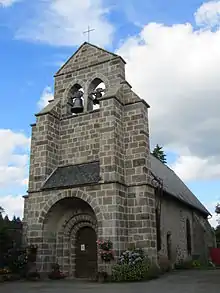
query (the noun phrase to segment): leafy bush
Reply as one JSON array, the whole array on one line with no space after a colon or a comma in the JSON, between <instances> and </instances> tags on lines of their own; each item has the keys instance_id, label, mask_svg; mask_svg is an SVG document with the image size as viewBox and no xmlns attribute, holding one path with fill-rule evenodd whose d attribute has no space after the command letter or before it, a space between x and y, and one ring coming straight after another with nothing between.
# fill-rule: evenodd
<instances>
[{"instance_id":1,"label":"leafy bush","mask_svg":"<svg viewBox=\"0 0 220 293\"><path fill-rule=\"evenodd\" d=\"M185 270L194 268L199 267L201 266L200 262L197 260L186 259L186 260L181 259L181 260L178 261L175 265L175 269L178 269Z\"/></svg>"},{"instance_id":2,"label":"leafy bush","mask_svg":"<svg viewBox=\"0 0 220 293\"><path fill-rule=\"evenodd\" d=\"M196 269L211 269L216 268L214 264L210 261L206 262L202 262L199 260L198 259L194 260L187 259L185 260L179 260L178 263L175 264L175 269L183 270Z\"/></svg>"},{"instance_id":3,"label":"leafy bush","mask_svg":"<svg viewBox=\"0 0 220 293\"><path fill-rule=\"evenodd\" d=\"M27 262L28 262L27 255L25 250L13 249L12 249L8 251L7 260L8 266L10 270L14 273L20 273L25 271L26 270Z\"/></svg>"},{"instance_id":4,"label":"leafy bush","mask_svg":"<svg viewBox=\"0 0 220 293\"><path fill-rule=\"evenodd\" d=\"M200 268L201 267L201 263L197 260L193 260L195 261L192 261L192 267L195 268Z\"/></svg>"},{"instance_id":5,"label":"leafy bush","mask_svg":"<svg viewBox=\"0 0 220 293\"><path fill-rule=\"evenodd\" d=\"M145 256L144 252L140 249L135 249L133 250L128 250L122 253L122 254L119 259L118 264L113 267L112 272L112 281L118 282L135 281L139 281L152 279L159 276L159 268L152 264L147 256Z\"/></svg>"},{"instance_id":6,"label":"leafy bush","mask_svg":"<svg viewBox=\"0 0 220 293\"><path fill-rule=\"evenodd\" d=\"M123 252L119 258L119 264L124 265L122 264L134 265L140 262L143 262L144 260L148 260L147 255L146 257L142 249L135 249L133 250L127 250Z\"/></svg>"},{"instance_id":7,"label":"leafy bush","mask_svg":"<svg viewBox=\"0 0 220 293\"><path fill-rule=\"evenodd\" d=\"M130 281L140 281L146 279L147 273L149 269L149 264L147 263L140 262L134 265L124 264L123 264L114 266L112 273L112 280L117 282Z\"/></svg>"}]
</instances>

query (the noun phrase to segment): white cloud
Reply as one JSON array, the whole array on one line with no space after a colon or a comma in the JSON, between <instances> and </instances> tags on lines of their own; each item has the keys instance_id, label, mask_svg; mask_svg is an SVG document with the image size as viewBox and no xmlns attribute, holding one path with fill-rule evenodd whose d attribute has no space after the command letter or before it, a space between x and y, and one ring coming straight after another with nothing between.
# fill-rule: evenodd
<instances>
[{"instance_id":1,"label":"white cloud","mask_svg":"<svg viewBox=\"0 0 220 293\"><path fill-rule=\"evenodd\" d=\"M214 201L206 204L206 208L211 212L212 216L213 217L209 219L209 223L210 223L212 227L216 228L216 227L218 224L219 216L215 213L215 209L217 204L217 201Z\"/></svg>"},{"instance_id":2,"label":"white cloud","mask_svg":"<svg viewBox=\"0 0 220 293\"><path fill-rule=\"evenodd\" d=\"M7 214L10 219L12 219L14 215L17 217L23 218L23 212L24 198L23 200L22 196L16 196L9 195L5 196L1 196L0 199L0 206L4 208L5 212L5 216Z\"/></svg>"},{"instance_id":3,"label":"white cloud","mask_svg":"<svg viewBox=\"0 0 220 293\"><path fill-rule=\"evenodd\" d=\"M54 98L51 87L47 86L43 91L39 101L38 102L38 107L41 109L48 105L49 101L54 99Z\"/></svg>"},{"instance_id":4,"label":"white cloud","mask_svg":"<svg viewBox=\"0 0 220 293\"><path fill-rule=\"evenodd\" d=\"M4 187L12 185L12 184L16 186L16 184L20 185L24 185L24 180L27 176L28 162L28 155L30 143L30 139L23 133L15 132L9 129L0 129L0 141L2 142L0 145L0 188Z\"/></svg>"},{"instance_id":5,"label":"white cloud","mask_svg":"<svg viewBox=\"0 0 220 293\"><path fill-rule=\"evenodd\" d=\"M209 223L210 223L212 227L216 228L219 224L218 220L219 222L219 216L213 212L212 216L213 217L209 219Z\"/></svg>"},{"instance_id":6,"label":"white cloud","mask_svg":"<svg viewBox=\"0 0 220 293\"><path fill-rule=\"evenodd\" d=\"M175 165L175 170L184 178L191 179L220 178L219 170L220 162L220 146L219 133L220 117L219 113L220 105L220 85L219 81L220 71L220 30L195 30L191 24L176 24L171 26L155 23L149 23L142 30L139 35L131 37L125 41L116 52L123 56L127 62L127 74L128 80L133 86L135 91L151 105L149 112L151 141L152 146L159 144L165 146L167 150L175 152L181 157Z\"/></svg>"},{"instance_id":7,"label":"white cloud","mask_svg":"<svg viewBox=\"0 0 220 293\"><path fill-rule=\"evenodd\" d=\"M220 23L220 1L209 1L211 2L206 2L201 5L198 10L194 14L197 25L203 26L211 28L219 25Z\"/></svg>"},{"instance_id":8,"label":"white cloud","mask_svg":"<svg viewBox=\"0 0 220 293\"><path fill-rule=\"evenodd\" d=\"M180 156L174 164L170 166L174 171L182 180L186 181L190 180L207 179L216 179L220 178L220 162L216 163L216 161L215 157L211 158L201 158L194 156Z\"/></svg>"},{"instance_id":9,"label":"white cloud","mask_svg":"<svg viewBox=\"0 0 220 293\"><path fill-rule=\"evenodd\" d=\"M22 0L0 0L0 8L1 6L6 8L7 7L12 6L14 3L19 2Z\"/></svg>"},{"instance_id":10,"label":"white cloud","mask_svg":"<svg viewBox=\"0 0 220 293\"><path fill-rule=\"evenodd\" d=\"M72 0L50 0L46 1L38 1L36 16L17 31L17 38L19 38L46 43L53 45L57 45L72 46L80 44L87 39L83 33L89 25L96 30L91 34L91 41L97 45L104 46L111 43L111 40L113 31L113 27L107 19L106 15L110 11L104 5L104 0L88 0L84 1Z\"/></svg>"}]
</instances>

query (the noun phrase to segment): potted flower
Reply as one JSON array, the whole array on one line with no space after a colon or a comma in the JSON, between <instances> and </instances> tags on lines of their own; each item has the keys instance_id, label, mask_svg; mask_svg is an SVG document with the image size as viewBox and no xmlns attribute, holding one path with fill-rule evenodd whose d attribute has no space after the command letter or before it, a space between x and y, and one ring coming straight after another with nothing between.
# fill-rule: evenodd
<instances>
[{"instance_id":1,"label":"potted flower","mask_svg":"<svg viewBox=\"0 0 220 293\"><path fill-rule=\"evenodd\" d=\"M113 246L112 242L109 240L104 241L102 240L98 240L97 243L99 250L100 255L103 261L108 262L109 262L114 259L113 250L112 251Z\"/></svg>"},{"instance_id":2,"label":"potted flower","mask_svg":"<svg viewBox=\"0 0 220 293\"><path fill-rule=\"evenodd\" d=\"M49 276L48 274L49 279L53 280L57 280L64 279L66 277L60 270L60 265L58 263L54 263L53 265L52 263L52 270L49 274Z\"/></svg>"}]
</instances>

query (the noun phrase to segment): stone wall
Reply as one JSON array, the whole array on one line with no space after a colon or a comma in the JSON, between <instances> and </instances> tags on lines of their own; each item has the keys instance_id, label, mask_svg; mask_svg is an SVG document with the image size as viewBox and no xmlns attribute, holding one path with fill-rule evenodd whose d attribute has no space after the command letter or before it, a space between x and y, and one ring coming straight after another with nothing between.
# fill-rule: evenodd
<instances>
[{"instance_id":1,"label":"stone wall","mask_svg":"<svg viewBox=\"0 0 220 293\"><path fill-rule=\"evenodd\" d=\"M186 220L189 219L191 228L191 236L193 231L192 225L193 221L192 215L192 211L177 201L171 199L168 195L164 194L164 196L167 199L162 200L161 213L161 230L162 250L163 254L167 255L167 233L171 233L171 239L172 247L171 245L172 262L175 262L181 259L186 259L188 256L187 248L186 227ZM193 241L193 237L191 237L192 241ZM193 247L193 242L192 244Z\"/></svg>"},{"instance_id":2,"label":"stone wall","mask_svg":"<svg viewBox=\"0 0 220 293\"><path fill-rule=\"evenodd\" d=\"M213 247L213 235L211 231L211 227L206 218L200 213L182 203L175 200L165 193L164 194L164 199L162 200L161 213L161 236L162 244L161 253L167 256L167 233L171 233L171 241L172 245L171 252L171 258L172 263L179 262L177 261L190 258L193 256L199 256L203 261L208 258L208 247ZM188 253L187 248L187 237L186 224L187 218L190 222L191 238L191 244L192 250L190 254Z\"/></svg>"},{"instance_id":3,"label":"stone wall","mask_svg":"<svg viewBox=\"0 0 220 293\"><path fill-rule=\"evenodd\" d=\"M100 111L95 111L84 115L74 116L61 120L60 125L60 134L58 140L60 140L60 160L59 165L77 164L92 161L99 159L100 143L100 128L101 122Z\"/></svg>"},{"instance_id":4,"label":"stone wall","mask_svg":"<svg viewBox=\"0 0 220 293\"><path fill-rule=\"evenodd\" d=\"M32 125L31 153L30 160L29 183L29 192L39 190L43 183L59 164L60 160L60 140L59 136L60 132L60 103L54 105L53 110L49 113L37 115L37 119L36 124Z\"/></svg>"},{"instance_id":5,"label":"stone wall","mask_svg":"<svg viewBox=\"0 0 220 293\"><path fill-rule=\"evenodd\" d=\"M156 253L156 227L155 210L155 206L154 189L148 186L134 186L128 188L128 200L127 198L128 204L128 243L140 248L144 249L148 256L156 260L157 251Z\"/></svg>"},{"instance_id":6,"label":"stone wall","mask_svg":"<svg viewBox=\"0 0 220 293\"><path fill-rule=\"evenodd\" d=\"M127 185L142 184L148 183L149 175L149 167L150 169L149 160L149 139L148 116L148 110L147 106L141 103L126 105L124 111L124 131L125 153L125 181Z\"/></svg>"},{"instance_id":7,"label":"stone wall","mask_svg":"<svg viewBox=\"0 0 220 293\"><path fill-rule=\"evenodd\" d=\"M212 248L216 247L215 239L215 235L213 229L207 220L203 218L200 214L196 213L194 213L193 218L193 235L194 243L193 243L195 255L199 258L201 262L206 262L209 260L210 256L210 248Z\"/></svg>"}]
</instances>

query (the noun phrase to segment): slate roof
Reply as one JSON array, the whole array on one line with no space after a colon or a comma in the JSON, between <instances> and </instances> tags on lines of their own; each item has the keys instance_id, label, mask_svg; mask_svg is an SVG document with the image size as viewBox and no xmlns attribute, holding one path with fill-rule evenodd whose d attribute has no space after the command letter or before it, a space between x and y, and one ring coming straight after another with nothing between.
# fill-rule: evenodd
<instances>
[{"instance_id":1,"label":"slate roof","mask_svg":"<svg viewBox=\"0 0 220 293\"><path fill-rule=\"evenodd\" d=\"M43 190L47 189L62 188L76 186L86 184L91 184L98 183L100 179L100 167L99 162L90 162L92 163L88 163L77 165L73 165L58 167L49 177L46 181L41 189Z\"/></svg>"},{"instance_id":2,"label":"slate roof","mask_svg":"<svg viewBox=\"0 0 220 293\"><path fill-rule=\"evenodd\" d=\"M44 107L39 113L35 114L35 116L39 116L45 114L50 113L53 108L58 105L60 101L59 100L59 99L55 100L51 100L49 104Z\"/></svg>"},{"instance_id":3,"label":"slate roof","mask_svg":"<svg viewBox=\"0 0 220 293\"><path fill-rule=\"evenodd\" d=\"M175 173L175 172L152 155L150 155L151 167L153 174L163 180L163 186L165 191L169 194L173 196L177 199L195 208L208 215L210 215L209 211L208 211L196 197Z\"/></svg>"},{"instance_id":4,"label":"slate roof","mask_svg":"<svg viewBox=\"0 0 220 293\"><path fill-rule=\"evenodd\" d=\"M97 184L100 180L100 165L98 161L94 162L82 164L58 167L49 177L45 182L42 188L42 190L58 188L63 188L77 186L87 184ZM209 212L189 189L174 172L174 171L160 161L152 155L150 155L151 169L154 175L158 177L163 180L163 186L165 191L172 196L181 201L202 212L207 215L211 215Z\"/></svg>"}]
</instances>

